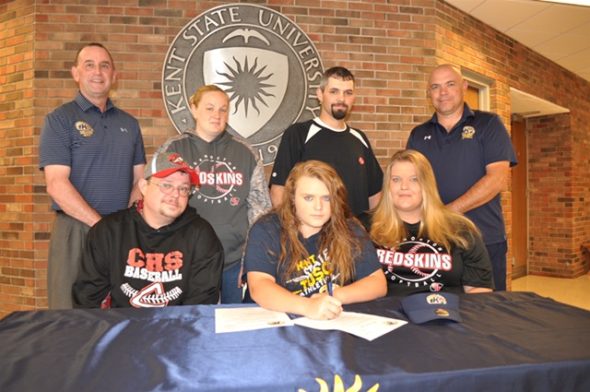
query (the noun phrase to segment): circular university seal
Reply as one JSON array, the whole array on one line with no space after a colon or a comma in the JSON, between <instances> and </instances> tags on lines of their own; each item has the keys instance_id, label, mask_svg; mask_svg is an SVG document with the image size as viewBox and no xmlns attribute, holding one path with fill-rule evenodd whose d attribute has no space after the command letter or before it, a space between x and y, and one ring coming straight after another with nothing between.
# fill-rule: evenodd
<instances>
[{"instance_id":1,"label":"circular university seal","mask_svg":"<svg viewBox=\"0 0 590 392\"><path fill-rule=\"evenodd\" d=\"M189 109L189 99L197 88L205 84L215 84L225 90L230 98L228 132L247 140L266 166L274 161L282 133L292 123L308 120L318 115L319 107L315 93L323 72L323 66L316 48L307 35L294 23L283 15L269 8L257 5L236 3L217 7L208 10L186 24L172 42L164 62L162 74L162 93L167 113L178 132L194 130L194 122Z\"/></svg>"}]
</instances>

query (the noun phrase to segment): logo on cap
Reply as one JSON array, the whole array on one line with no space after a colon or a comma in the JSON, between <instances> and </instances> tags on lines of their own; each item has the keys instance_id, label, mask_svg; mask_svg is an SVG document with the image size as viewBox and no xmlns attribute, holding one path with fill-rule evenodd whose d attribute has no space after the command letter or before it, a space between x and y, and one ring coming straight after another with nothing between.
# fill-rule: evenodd
<instances>
[{"instance_id":1,"label":"logo on cap","mask_svg":"<svg viewBox=\"0 0 590 392\"><path fill-rule=\"evenodd\" d=\"M447 304L447 302L446 298L439 294L431 294L433 295L428 295L426 298L426 302L429 304Z\"/></svg>"},{"instance_id":2,"label":"logo on cap","mask_svg":"<svg viewBox=\"0 0 590 392\"><path fill-rule=\"evenodd\" d=\"M189 175L191 184L196 187L200 185L198 172L184 160L179 153L160 153L156 152L151 161L146 167L143 178L148 179L152 176L159 178L164 178L178 171L182 171Z\"/></svg>"}]
</instances>

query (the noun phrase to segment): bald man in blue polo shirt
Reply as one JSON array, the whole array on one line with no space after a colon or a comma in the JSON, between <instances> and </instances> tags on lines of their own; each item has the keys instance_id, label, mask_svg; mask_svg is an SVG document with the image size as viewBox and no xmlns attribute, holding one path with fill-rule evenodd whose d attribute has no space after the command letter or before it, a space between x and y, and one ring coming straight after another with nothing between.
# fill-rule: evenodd
<instances>
[{"instance_id":1,"label":"bald man in blue polo shirt","mask_svg":"<svg viewBox=\"0 0 590 392\"><path fill-rule=\"evenodd\" d=\"M72 286L77 276L86 234L90 228L104 216L125 208L139 196L139 192L132 194L133 187L142 176L145 160L144 146L138 121L130 115L114 106L108 96L117 75L112 57L106 48L97 42L82 46L76 56L75 63L71 70L73 78L79 87L79 92L74 100L59 107L47 115L42 130L39 149L39 168L44 171L47 190L53 201L52 207L56 212L51 238L48 263L48 305L50 309L72 309Z\"/></svg>"},{"instance_id":2,"label":"bald man in blue polo shirt","mask_svg":"<svg viewBox=\"0 0 590 392\"><path fill-rule=\"evenodd\" d=\"M441 199L450 208L458 212L463 213L473 221L482 233L492 264L496 290L506 290L506 258L507 246L505 229L501 206L500 193L507 189L511 167L517 164L516 157L507 131L499 117L495 114L471 109L464 101L467 84L459 69L449 64L444 64L435 68L430 75L428 87L428 95L436 111L430 120L414 128L408 139L407 148L417 150L424 154L433 166Z\"/></svg>"}]
</instances>

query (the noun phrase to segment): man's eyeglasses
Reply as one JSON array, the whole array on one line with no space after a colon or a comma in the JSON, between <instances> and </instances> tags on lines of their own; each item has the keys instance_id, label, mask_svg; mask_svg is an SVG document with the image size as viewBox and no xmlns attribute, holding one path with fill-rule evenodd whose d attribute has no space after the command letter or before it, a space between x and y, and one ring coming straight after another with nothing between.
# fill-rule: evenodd
<instances>
[{"instance_id":1,"label":"man's eyeglasses","mask_svg":"<svg viewBox=\"0 0 590 392\"><path fill-rule=\"evenodd\" d=\"M160 191L165 194L169 195L173 194L174 190L177 190L180 196L186 197L191 196L194 192L194 188L190 186L183 185L176 187L170 183L164 182L155 182L151 179L150 182L159 187Z\"/></svg>"}]
</instances>

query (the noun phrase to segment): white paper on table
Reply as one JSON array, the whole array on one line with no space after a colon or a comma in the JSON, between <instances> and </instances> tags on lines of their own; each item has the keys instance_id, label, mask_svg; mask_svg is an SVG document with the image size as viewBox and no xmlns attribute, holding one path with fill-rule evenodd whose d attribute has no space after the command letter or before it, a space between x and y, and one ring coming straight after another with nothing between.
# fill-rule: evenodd
<instances>
[{"instance_id":1,"label":"white paper on table","mask_svg":"<svg viewBox=\"0 0 590 392\"><path fill-rule=\"evenodd\" d=\"M220 333L235 332L287 326L293 326L293 322L286 313L272 311L259 307L239 307L235 308L215 308L215 332Z\"/></svg>"},{"instance_id":2,"label":"white paper on table","mask_svg":"<svg viewBox=\"0 0 590 392\"><path fill-rule=\"evenodd\" d=\"M380 316L354 312L343 312L336 319L330 320L318 320L310 319L305 317L297 318L293 320L296 325L322 330L338 330L346 332L365 339L371 341L404 325L407 324L407 321Z\"/></svg>"}]
</instances>

